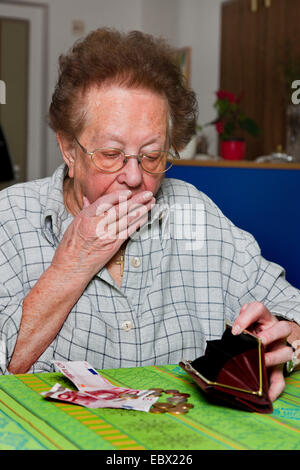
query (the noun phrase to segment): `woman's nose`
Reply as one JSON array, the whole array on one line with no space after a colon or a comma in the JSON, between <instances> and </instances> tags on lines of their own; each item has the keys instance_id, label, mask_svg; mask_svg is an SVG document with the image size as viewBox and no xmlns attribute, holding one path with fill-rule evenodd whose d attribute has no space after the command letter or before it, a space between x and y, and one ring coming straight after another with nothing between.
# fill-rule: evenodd
<instances>
[{"instance_id":1,"label":"woman's nose","mask_svg":"<svg viewBox=\"0 0 300 470\"><path fill-rule=\"evenodd\" d=\"M118 182L121 184L126 184L130 187L137 187L141 184L142 180L142 169L140 164L137 158L129 156L125 165L120 172L118 176Z\"/></svg>"}]
</instances>

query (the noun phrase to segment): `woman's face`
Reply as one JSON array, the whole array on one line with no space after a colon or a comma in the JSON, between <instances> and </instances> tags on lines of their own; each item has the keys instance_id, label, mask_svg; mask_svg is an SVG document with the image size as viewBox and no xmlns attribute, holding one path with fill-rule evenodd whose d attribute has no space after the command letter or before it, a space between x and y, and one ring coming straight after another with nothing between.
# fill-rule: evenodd
<instances>
[{"instance_id":1,"label":"woman's face","mask_svg":"<svg viewBox=\"0 0 300 470\"><path fill-rule=\"evenodd\" d=\"M163 97L150 91L142 89L130 89L117 86L101 87L103 88L92 87L86 94L86 113L84 130L76 136L78 140L89 152L102 147L118 148L130 155L136 155L153 150L162 150L166 148L167 142L168 116L169 117L167 100ZM58 137L64 158L69 168L69 177L73 179L71 204L76 212L83 207L82 197L86 196L91 203L101 196L115 191L129 189L135 194L142 191L150 191L155 195L159 188L164 175L152 175L143 171L136 158L129 158L125 166L117 172L110 174L101 172L94 167L90 157L83 152L77 144L70 150L64 139Z\"/></svg>"}]
</instances>

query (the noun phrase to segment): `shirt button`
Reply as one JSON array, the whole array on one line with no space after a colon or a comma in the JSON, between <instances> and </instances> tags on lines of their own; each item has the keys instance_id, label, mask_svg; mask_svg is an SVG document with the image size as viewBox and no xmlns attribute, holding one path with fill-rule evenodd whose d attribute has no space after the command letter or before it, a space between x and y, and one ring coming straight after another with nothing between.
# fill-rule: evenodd
<instances>
[{"instance_id":1,"label":"shirt button","mask_svg":"<svg viewBox=\"0 0 300 470\"><path fill-rule=\"evenodd\" d=\"M131 260L131 265L136 268L137 268L141 265L141 261L139 257L133 257Z\"/></svg>"},{"instance_id":2,"label":"shirt button","mask_svg":"<svg viewBox=\"0 0 300 470\"><path fill-rule=\"evenodd\" d=\"M121 328L125 331L130 331L133 327L133 323L130 321L126 321L122 323Z\"/></svg>"}]
</instances>

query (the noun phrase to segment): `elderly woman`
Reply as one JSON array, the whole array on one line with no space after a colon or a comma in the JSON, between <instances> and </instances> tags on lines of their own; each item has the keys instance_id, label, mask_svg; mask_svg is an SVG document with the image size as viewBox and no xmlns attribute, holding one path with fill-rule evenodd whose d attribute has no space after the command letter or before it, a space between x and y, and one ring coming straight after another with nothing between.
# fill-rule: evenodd
<instances>
[{"instance_id":1,"label":"elderly woman","mask_svg":"<svg viewBox=\"0 0 300 470\"><path fill-rule=\"evenodd\" d=\"M291 359L292 350L282 341L291 334L293 321L300 322L300 292L288 284L280 267L264 260L254 239L228 221L210 199L187 183L165 178L165 172L191 137L196 121L196 95L187 88L176 61L174 51L162 41L138 32L125 34L101 28L75 44L68 54L60 57L60 73L50 108L50 125L55 132L64 162L51 177L11 187L1 193L0 207L1 233L0 273L1 285L0 338L7 348L5 364L1 364L3 374L53 370L51 360L87 360L97 368L114 368L176 363L182 359L193 359L204 353L206 340L220 337L224 329L224 319L233 322L233 335L248 327L260 336L267 349L266 363L270 370L270 396L273 401L284 388L282 364ZM182 230L187 225L196 228L196 238Z\"/></svg>"}]
</instances>

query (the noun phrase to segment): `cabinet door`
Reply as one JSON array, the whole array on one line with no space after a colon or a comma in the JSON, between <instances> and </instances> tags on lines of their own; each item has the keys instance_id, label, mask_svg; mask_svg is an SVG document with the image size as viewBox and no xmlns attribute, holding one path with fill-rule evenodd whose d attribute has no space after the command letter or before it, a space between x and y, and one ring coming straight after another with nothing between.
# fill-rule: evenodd
<instances>
[{"instance_id":1,"label":"cabinet door","mask_svg":"<svg viewBox=\"0 0 300 470\"><path fill-rule=\"evenodd\" d=\"M5 18L0 16L0 67L1 79L6 83L6 103L0 106L0 122L1 130L5 138L9 153L9 157L15 169L15 180L4 182L5 179L1 173L2 168L0 166L0 190L12 183L26 181L27 153L27 129L28 131L27 116L28 80L28 59L29 23L24 20ZM0 153L2 159L7 157L6 153Z\"/></svg>"},{"instance_id":2,"label":"cabinet door","mask_svg":"<svg viewBox=\"0 0 300 470\"><path fill-rule=\"evenodd\" d=\"M299 0L257 0L257 11L251 11L252 0L234 0L223 3L222 9L221 59L220 76L220 87L238 94L243 92L242 108L245 114L257 121L262 131L262 136L258 140L245 135L247 146L247 158L251 160L259 156L268 154L276 150L279 144L285 148L286 134L286 86L283 75L283 69L286 58L287 49L294 61L300 51L300 30L299 26L300 4Z\"/></svg>"},{"instance_id":3,"label":"cabinet door","mask_svg":"<svg viewBox=\"0 0 300 470\"><path fill-rule=\"evenodd\" d=\"M222 4L221 59L220 82L220 88L226 90L230 91L238 95L242 94L241 106L246 115L256 120L261 128L263 127L263 82L261 74L257 72L262 68L262 59L265 54L265 43L259 39L263 33L262 25L264 20L264 13L259 8L255 14L251 10L251 1L247 0L233 0ZM243 134L246 140L246 158L251 159L261 153L262 139L257 140Z\"/></svg>"},{"instance_id":4,"label":"cabinet door","mask_svg":"<svg viewBox=\"0 0 300 470\"><path fill-rule=\"evenodd\" d=\"M286 132L286 108L287 106L285 92L284 73L285 51L288 39L287 32L289 26L287 23L287 14L289 1L283 0L272 0L270 8L263 8L265 16L264 25L264 34L262 37L265 44L265 56L262 65L262 75L264 83L263 90L263 141L262 154L266 155L276 150L279 145L285 150Z\"/></svg>"}]
</instances>

